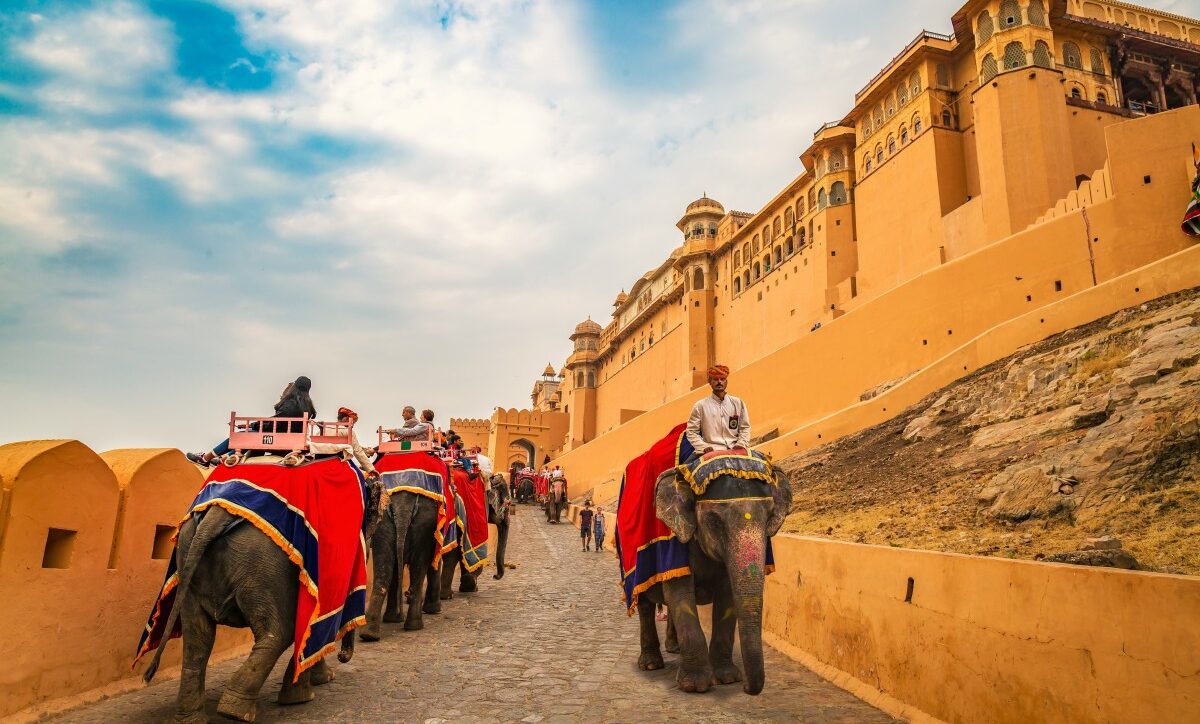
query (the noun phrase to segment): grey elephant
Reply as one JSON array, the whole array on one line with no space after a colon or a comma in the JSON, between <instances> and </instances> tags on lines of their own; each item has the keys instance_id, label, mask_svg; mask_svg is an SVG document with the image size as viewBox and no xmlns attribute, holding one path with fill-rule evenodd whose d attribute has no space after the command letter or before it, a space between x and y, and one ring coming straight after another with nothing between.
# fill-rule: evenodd
<instances>
[{"instance_id":1,"label":"grey elephant","mask_svg":"<svg viewBox=\"0 0 1200 724\"><path fill-rule=\"evenodd\" d=\"M373 580L367 603L367 622L360 634L364 641L378 641L381 635L380 620L390 623L404 621L404 630L419 630L423 628L423 613L436 614L441 612L440 595L441 579L433 568L439 507L438 501L423 495L399 489L390 495L383 515L370 539ZM409 588L405 596L400 595L402 572L406 565L409 571ZM408 600L406 617L402 609L401 600Z\"/></svg>"},{"instance_id":2,"label":"grey elephant","mask_svg":"<svg viewBox=\"0 0 1200 724\"><path fill-rule=\"evenodd\" d=\"M545 505L545 513L548 522L556 524L560 522L562 512L567 509L568 502L567 483L565 479L550 480L550 484Z\"/></svg>"},{"instance_id":3,"label":"grey elephant","mask_svg":"<svg viewBox=\"0 0 1200 724\"><path fill-rule=\"evenodd\" d=\"M655 491L656 514L688 548L691 575L667 580L640 594L638 602L641 639L640 669L653 671L664 666L654 615L654 603L666 603L669 615L668 648L674 648L671 633L676 635L681 659L676 681L684 692L705 692L715 683L727 684L743 680L743 674L732 660L735 626L740 636L745 692L756 696L765 684L761 631L764 581L768 538L777 533L792 505L790 481L778 470L776 484L723 475L710 482L704 494L698 496L672 469L658 476ZM707 643L698 618L697 605L712 603L712 641Z\"/></svg>"},{"instance_id":4,"label":"grey elephant","mask_svg":"<svg viewBox=\"0 0 1200 724\"><path fill-rule=\"evenodd\" d=\"M497 527L497 543L494 558L496 569L493 578L499 580L505 575L505 555L510 525L510 519L513 501L509 484L500 476L494 476L487 495L488 517L489 522Z\"/></svg>"},{"instance_id":5,"label":"grey elephant","mask_svg":"<svg viewBox=\"0 0 1200 724\"><path fill-rule=\"evenodd\" d=\"M254 526L215 505L189 518L179 529L175 558L179 571L179 587L164 630L170 632L181 618L183 641L182 667L175 719L182 722L207 722L204 706L205 675L218 624L251 629L255 642L248 658L229 680L216 710L225 717L243 721L255 720L258 694L280 655L293 645L300 571L277 544ZM279 704L300 704L313 699L312 687L329 682L334 675L323 659L293 682L295 659L288 665L278 697ZM374 481L368 485L363 524L368 532L378 522L381 486ZM143 677L148 683L156 673L168 636L164 636ZM354 631L343 636L338 660L349 661L354 651Z\"/></svg>"}]
</instances>

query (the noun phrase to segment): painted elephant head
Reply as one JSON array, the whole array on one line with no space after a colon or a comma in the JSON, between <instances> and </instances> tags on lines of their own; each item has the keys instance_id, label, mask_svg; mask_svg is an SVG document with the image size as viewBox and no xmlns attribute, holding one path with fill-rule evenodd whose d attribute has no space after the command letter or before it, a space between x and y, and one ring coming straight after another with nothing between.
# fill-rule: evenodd
<instances>
[{"instance_id":1,"label":"painted elephant head","mask_svg":"<svg viewBox=\"0 0 1200 724\"><path fill-rule=\"evenodd\" d=\"M659 477L656 483L656 514L682 542L693 541L707 557L725 564L731 583L746 676L743 689L750 694L760 694L765 680L761 634L764 580L766 573L766 551L769 538L778 532L791 508L792 500L790 481L778 470L776 484L770 485L762 481L723 477L711 482L705 494L697 496L688 484L671 470Z\"/></svg>"}]
</instances>

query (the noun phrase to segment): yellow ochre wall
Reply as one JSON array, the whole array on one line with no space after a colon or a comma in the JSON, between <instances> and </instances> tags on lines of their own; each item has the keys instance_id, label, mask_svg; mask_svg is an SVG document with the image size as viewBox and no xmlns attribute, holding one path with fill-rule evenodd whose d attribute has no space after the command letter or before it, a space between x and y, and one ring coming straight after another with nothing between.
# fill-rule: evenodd
<instances>
[{"instance_id":1,"label":"yellow ochre wall","mask_svg":"<svg viewBox=\"0 0 1200 724\"><path fill-rule=\"evenodd\" d=\"M99 456L79 442L67 440L17 442L0 447L0 619L8 622L0 634L0 650L6 651L6 665L0 673L0 718L51 700L108 687L107 692L140 685L130 668L137 642L164 576L167 559L152 559L157 525L174 527L203 483L203 476L176 450L115 450ZM240 652L250 640L248 633L221 628L215 649L218 657ZM49 530L74 531L73 545L56 560L44 560ZM164 658L165 668L179 664L179 642L172 642ZM44 562L61 567L43 567Z\"/></svg>"},{"instance_id":2,"label":"yellow ochre wall","mask_svg":"<svg viewBox=\"0 0 1200 724\"><path fill-rule=\"evenodd\" d=\"M1184 622L1200 621L1200 578L860 545L784 534L773 539L777 570L765 579L763 639L870 702L910 719L1001 724L1195 721L1200 704L1200 630Z\"/></svg>"}]
</instances>

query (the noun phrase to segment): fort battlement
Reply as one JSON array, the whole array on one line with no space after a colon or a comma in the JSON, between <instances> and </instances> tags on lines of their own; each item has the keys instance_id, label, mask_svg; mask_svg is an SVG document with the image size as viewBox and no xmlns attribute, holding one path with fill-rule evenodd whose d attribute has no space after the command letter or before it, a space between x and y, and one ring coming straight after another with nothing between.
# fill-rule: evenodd
<instances>
[{"instance_id":1,"label":"fort battlement","mask_svg":"<svg viewBox=\"0 0 1200 724\"><path fill-rule=\"evenodd\" d=\"M178 520L203 484L203 475L175 449L113 450L100 455L73 439L11 443L0 447L0 592L0 618L6 621L7 674L0 678L0 718L53 699L103 689L108 692L140 685L129 666L149 610L163 580ZM230 655L249 645L249 632L222 628L214 651ZM172 667L179 663L179 642L169 643L163 666Z\"/></svg>"}]
</instances>

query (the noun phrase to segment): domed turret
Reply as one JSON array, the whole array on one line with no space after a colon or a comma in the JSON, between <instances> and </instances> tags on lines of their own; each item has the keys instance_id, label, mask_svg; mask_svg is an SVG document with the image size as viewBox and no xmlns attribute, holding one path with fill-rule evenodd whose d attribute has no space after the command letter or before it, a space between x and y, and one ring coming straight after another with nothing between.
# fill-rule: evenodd
<instances>
[{"instance_id":1,"label":"domed turret","mask_svg":"<svg viewBox=\"0 0 1200 724\"><path fill-rule=\"evenodd\" d=\"M684 214L677 224L677 228L684 232L685 238L705 236L715 237L718 223L725 214L725 210L722 204L704 194L702 197L692 202L687 206Z\"/></svg>"},{"instance_id":2,"label":"domed turret","mask_svg":"<svg viewBox=\"0 0 1200 724\"><path fill-rule=\"evenodd\" d=\"M725 211L724 206L714 199L709 198L705 195L689 204L685 211L685 216L693 212L702 210L709 211L715 211L723 215Z\"/></svg>"},{"instance_id":3,"label":"domed turret","mask_svg":"<svg viewBox=\"0 0 1200 724\"><path fill-rule=\"evenodd\" d=\"M626 302L628 296L623 289L617 296L614 301L613 304L614 307L618 307Z\"/></svg>"},{"instance_id":4,"label":"domed turret","mask_svg":"<svg viewBox=\"0 0 1200 724\"><path fill-rule=\"evenodd\" d=\"M543 376L548 377L552 377L556 376L555 370L553 366L548 363L543 373Z\"/></svg>"},{"instance_id":5,"label":"domed turret","mask_svg":"<svg viewBox=\"0 0 1200 724\"><path fill-rule=\"evenodd\" d=\"M575 335L597 335L601 334L602 330L601 326L590 318L576 325L574 332Z\"/></svg>"}]
</instances>

